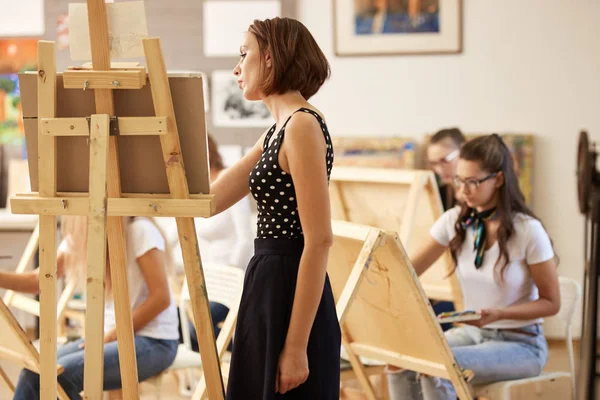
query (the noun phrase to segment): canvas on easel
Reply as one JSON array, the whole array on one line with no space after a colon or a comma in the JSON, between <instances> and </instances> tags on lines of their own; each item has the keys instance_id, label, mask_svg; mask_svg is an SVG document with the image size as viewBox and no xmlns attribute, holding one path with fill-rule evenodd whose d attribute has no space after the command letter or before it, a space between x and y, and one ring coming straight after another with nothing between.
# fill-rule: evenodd
<instances>
[{"instance_id":1,"label":"canvas on easel","mask_svg":"<svg viewBox=\"0 0 600 400\"><path fill-rule=\"evenodd\" d=\"M443 214L443 208L433 173L425 170L406 170L358 167L337 167L332 170L330 191L333 219L352 222L391 231L397 232L409 254L414 254L419 248L421 238L426 238L432 225ZM453 264L450 254L447 250L420 278L421 284L430 299L454 302L456 310L462 309L462 296L460 286L456 275L451 273Z\"/></svg>"},{"instance_id":2,"label":"canvas on easel","mask_svg":"<svg viewBox=\"0 0 600 400\"><path fill-rule=\"evenodd\" d=\"M410 263L397 233L341 221L333 221L334 242L330 252L327 270L330 278L343 337L343 344L349 356L349 360L369 400L375 400L374 392L359 357L364 357L398 367L451 380L460 399L472 399L472 394L467 381L472 377L472 373L460 369L438 323L424 291Z\"/></svg>"},{"instance_id":3,"label":"canvas on easel","mask_svg":"<svg viewBox=\"0 0 600 400\"><path fill-rule=\"evenodd\" d=\"M224 399L224 393L199 252L193 217L210 217L215 211L214 197L209 195L206 134L202 98L202 82L200 76L183 76L173 81L168 75L159 39L138 37L148 66L137 63L111 63L110 58L115 42L109 31L121 20L107 21L107 5L101 0L88 0L86 13L89 27L91 66L71 67L61 74L56 71L54 42L40 41L38 47L38 70L36 75L21 74L28 146L32 188L37 191L10 199L13 213L40 215L40 274L41 398L54 400L57 387L53 367L56 363L56 241L55 234L57 215L82 215L88 217L86 316L84 387L85 398L101 399L103 386L103 340L104 290L107 244L115 309L120 363L124 398L139 398L137 372L127 278L123 216L170 216L176 219L205 376L211 398ZM124 2L111 5L111 15L119 15L118 7L128 7Z\"/></svg>"}]
</instances>

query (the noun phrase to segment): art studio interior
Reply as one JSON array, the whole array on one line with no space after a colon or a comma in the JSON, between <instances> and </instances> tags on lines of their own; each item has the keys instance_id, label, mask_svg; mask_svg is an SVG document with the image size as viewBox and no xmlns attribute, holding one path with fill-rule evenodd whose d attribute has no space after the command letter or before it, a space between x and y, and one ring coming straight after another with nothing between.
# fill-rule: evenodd
<instances>
[{"instance_id":1,"label":"art studio interior","mask_svg":"<svg viewBox=\"0 0 600 400\"><path fill-rule=\"evenodd\" d=\"M598 355L598 277L600 265L600 167L596 166L600 128L600 3L593 1L371 0L0 0L0 396L0 400L70 399L351 400L589 400L600 398Z\"/></svg>"}]
</instances>

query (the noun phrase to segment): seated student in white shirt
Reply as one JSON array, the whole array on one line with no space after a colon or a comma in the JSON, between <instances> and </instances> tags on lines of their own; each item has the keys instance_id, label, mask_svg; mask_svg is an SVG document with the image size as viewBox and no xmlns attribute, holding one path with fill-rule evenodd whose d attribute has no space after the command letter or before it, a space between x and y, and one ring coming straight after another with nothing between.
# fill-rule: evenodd
<instances>
[{"instance_id":1,"label":"seated student in white shirt","mask_svg":"<svg viewBox=\"0 0 600 400\"><path fill-rule=\"evenodd\" d=\"M126 248L129 299L132 310L132 318L138 375L140 381L156 375L170 366L176 355L179 336L176 304L168 282L168 261L164 236L152 220L148 218L125 218ZM87 217L63 216L61 220L61 230L64 235L57 253L57 275L74 273L85 277L87 229ZM121 383L117 342L114 304L110 274L110 263L107 258L106 291L104 321L104 390L121 389ZM58 363L64 367L64 371L57 380L72 400L82 399L79 393L83 390L85 339L80 339L60 347L57 352ZM4 273L0 275L0 287L13 290L34 293L39 293L39 269L29 273ZM13 399L22 400L40 399L40 379L37 373L24 369L20 375Z\"/></svg>"},{"instance_id":2,"label":"seated student in white shirt","mask_svg":"<svg viewBox=\"0 0 600 400\"><path fill-rule=\"evenodd\" d=\"M510 152L500 137L496 134L478 138L466 143L461 149L455 179L455 184L465 202L462 207L456 207L445 212L432 227L428 241L412 261L415 270L420 276L449 247L456 265L455 271L458 275L464 297L465 310L477 310L481 312L481 320L466 322L467 326L452 329L444 333L460 367L474 371L474 385L503 380L520 379L539 375L547 362L548 349L541 325L542 318L556 314L560 307L560 294L556 268L557 264L551 241L541 222L526 205L516 177ZM388 367L388 379L391 399L456 399L451 381L418 374L411 371Z\"/></svg>"},{"instance_id":3,"label":"seated student in white shirt","mask_svg":"<svg viewBox=\"0 0 600 400\"><path fill-rule=\"evenodd\" d=\"M244 270L252 257L254 249L253 244L255 234L252 228L250 203L248 198L244 198L236 204L225 211L211 218L195 218L195 225L202 262L220 265L234 266ZM209 133L208 142L210 177L210 183L214 182L221 173L226 169L217 145L213 138ZM210 307L215 337L220 333L219 325L225 320L229 310L225 305L211 301ZM198 351L198 345L194 326L190 321L189 325L192 345L193 350ZM174 256L178 265L183 265L181 250L178 244L174 251ZM178 235L175 230L174 236Z\"/></svg>"}]
</instances>

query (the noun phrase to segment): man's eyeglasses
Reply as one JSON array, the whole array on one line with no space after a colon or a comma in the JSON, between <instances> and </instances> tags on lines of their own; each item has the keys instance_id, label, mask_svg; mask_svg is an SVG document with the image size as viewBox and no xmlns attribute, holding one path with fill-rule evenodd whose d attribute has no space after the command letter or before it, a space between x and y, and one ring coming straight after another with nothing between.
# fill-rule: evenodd
<instances>
[{"instance_id":1,"label":"man's eyeglasses","mask_svg":"<svg viewBox=\"0 0 600 400\"><path fill-rule=\"evenodd\" d=\"M451 152L443 158L437 161L429 161L430 166L433 167L444 164L447 164L454 160L458 157L459 153L459 149L455 149L455 150Z\"/></svg>"},{"instance_id":2,"label":"man's eyeglasses","mask_svg":"<svg viewBox=\"0 0 600 400\"><path fill-rule=\"evenodd\" d=\"M482 183L497 176L498 172L495 172L481 179L471 179L463 180L456 176L453 178L454 184L457 189L464 185L470 190L468 191L474 191L478 189L481 183Z\"/></svg>"}]
</instances>

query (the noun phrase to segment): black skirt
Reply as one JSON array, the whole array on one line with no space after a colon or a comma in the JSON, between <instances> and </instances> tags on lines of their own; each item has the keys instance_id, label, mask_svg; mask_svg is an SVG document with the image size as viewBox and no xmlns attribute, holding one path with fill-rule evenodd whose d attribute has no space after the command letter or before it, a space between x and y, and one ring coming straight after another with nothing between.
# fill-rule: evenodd
<instances>
[{"instance_id":1,"label":"black skirt","mask_svg":"<svg viewBox=\"0 0 600 400\"><path fill-rule=\"evenodd\" d=\"M304 245L303 240L285 239L255 239L255 255L251 260L247 269L234 339L227 391L227 400L315 399L329 400L339 399L340 381L340 356L341 334L336 312L335 304L328 276L326 279L321 300L309 338L307 351L309 366L309 376L306 382L283 395L275 392L275 382L280 354L284 347L292 310L299 265Z\"/></svg>"}]
</instances>

